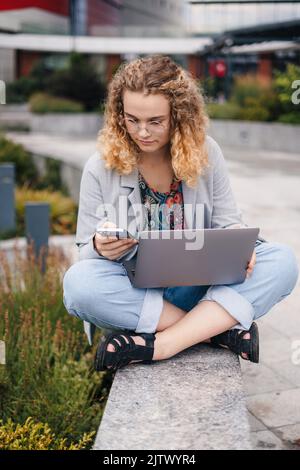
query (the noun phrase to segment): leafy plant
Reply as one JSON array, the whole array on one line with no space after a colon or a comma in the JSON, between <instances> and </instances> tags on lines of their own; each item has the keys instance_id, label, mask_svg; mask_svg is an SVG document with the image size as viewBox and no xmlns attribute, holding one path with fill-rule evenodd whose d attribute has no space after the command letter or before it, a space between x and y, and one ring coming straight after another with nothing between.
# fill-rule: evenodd
<instances>
[{"instance_id":1,"label":"leafy plant","mask_svg":"<svg viewBox=\"0 0 300 470\"><path fill-rule=\"evenodd\" d=\"M61 250L51 248L48 253L45 273L40 272L41 258L36 262L31 245L24 255L15 247L11 262L0 252L0 337L6 343L6 366L0 368L0 418L2 422L0 429L0 442L8 447L21 445L25 448L30 445L34 448L39 448L38 439L33 438L36 433L41 436L42 444L45 448L64 447L89 445L87 439L98 427L111 383L112 375L105 372L98 374L91 368L97 343L90 349L83 331L82 323L67 313L63 304L61 288L63 276L70 263ZM2 433L10 433L6 438Z\"/></svg>"},{"instance_id":2,"label":"leafy plant","mask_svg":"<svg viewBox=\"0 0 300 470\"><path fill-rule=\"evenodd\" d=\"M26 419L25 424L16 424L10 419L4 424L2 420L0 420L0 449L3 450L78 450L85 449L92 440L92 436L94 436L95 432L85 433L78 443L67 443L65 438L57 438L47 423L36 422L30 417Z\"/></svg>"},{"instance_id":3,"label":"leafy plant","mask_svg":"<svg viewBox=\"0 0 300 470\"><path fill-rule=\"evenodd\" d=\"M53 72L45 63L43 60L39 60L33 67L29 75L21 77L15 81L8 84L7 89L7 103L22 103L28 100L31 95L36 92L39 91L47 90L49 78Z\"/></svg>"},{"instance_id":4,"label":"leafy plant","mask_svg":"<svg viewBox=\"0 0 300 470\"><path fill-rule=\"evenodd\" d=\"M87 57L78 53L71 53L69 65L65 70L58 70L49 78L49 92L53 95L70 99L82 103L86 111L99 110L100 104L103 100L105 96L105 87L101 81L98 73L93 65Z\"/></svg>"},{"instance_id":5,"label":"leafy plant","mask_svg":"<svg viewBox=\"0 0 300 470\"><path fill-rule=\"evenodd\" d=\"M291 124L300 124L300 112L295 111L289 113L281 114L278 120L279 122Z\"/></svg>"},{"instance_id":6,"label":"leafy plant","mask_svg":"<svg viewBox=\"0 0 300 470\"><path fill-rule=\"evenodd\" d=\"M22 145L17 144L6 138L0 135L0 163L7 163L7 162L15 164L15 175L17 184L22 185L26 183L27 185L31 186L35 185L38 181L38 172L35 166L32 158L30 154L24 149Z\"/></svg>"},{"instance_id":7,"label":"leafy plant","mask_svg":"<svg viewBox=\"0 0 300 470\"><path fill-rule=\"evenodd\" d=\"M227 102L223 104L214 103L210 103L207 105L207 109L209 116L213 119L237 119L239 116L240 109L238 105L233 103Z\"/></svg>"},{"instance_id":8,"label":"leafy plant","mask_svg":"<svg viewBox=\"0 0 300 470\"><path fill-rule=\"evenodd\" d=\"M28 100L34 94L38 93L47 94L47 98L42 96L34 99L33 105L34 112L79 112L79 102L83 110L87 111L98 110L106 95L106 88L90 58L82 54L76 53L71 53L67 64L64 68L55 70L47 65L47 60L42 60L36 63L27 77L23 77L8 85L7 90L7 103L22 103ZM72 103L63 102L54 100L55 97L71 100Z\"/></svg>"},{"instance_id":9,"label":"leafy plant","mask_svg":"<svg viewBox=\"0 0 300 470\"><path fill-rule=\"evenodd\" d=\"M35 189L46 189L49 191L59 191L65 196L69 196L69 191L67 187L63 182L61 176L61 161L53 158L47 157L45 160L45 172L43 176L39 180L35 186Z\"/></svg>"},{"instance_id":10,"label":"leafy plant","mask_svg":"<svg viewBox=\"0 0 300 470\"><path fill-rule=\"evenodd\" d=\"M299 105L292 103L292 94L294 91L292 85L295 81L300 79L300 67L289 63L285 72L274 71L275 79L271 82L266 82L253 75L247 75L235 77L233 89L229 100L223 104L215 103L208 103L208 112L211 117L217 119L236 119L245 120L281 122L295 124L299 124L300 120Z\"/></svg>"},{"instance_id":11,"label":"leafy plant","mask_svg":"<svg viewBox=\"0 0 300 470\"><path fill-rule=\"evenodd\" d=\"M65 98L55 97L45 93L38 92L34 94L30 97L29 102L30 110L35 113L43 114L52 112L53 113L77 113L83 111L83 106L81 103Z\"/></svg>"},{"instance_id":12,"label":"leafy plant","mask_svg":"<svg viewBox=\"0 0 300 470\"><path fill-rule=\"evenodd\" d=\"M281 114L286 116L284 120L289 116L295 121L300 122L293 116L297 113L300 114L300 104L296 104L292 102L292 95L295 90L291 87L296 80L300 80L300 66L296 66L295 64L288 64L285 72L275 71L274 75L275 75L274 85L279 101L281 105Z\"/></svg>"},{"instance_id":13,"label":"leafy plant","mask_svg":"<svg viewBox=\"0 0 300 470\"><path fill-rule=\"evenodd\" d=\"M16 188L15 195L15 201L17 220L17 235L24 235L25 225L25 202L48 202L50 206L51 228L51 233L61 235L75 233L76 229L76 221L78 208L75 202L71 198L64 196L59 191L39 190L33 190L25 186L23 187Z\"/></svg>"}]
</instances>

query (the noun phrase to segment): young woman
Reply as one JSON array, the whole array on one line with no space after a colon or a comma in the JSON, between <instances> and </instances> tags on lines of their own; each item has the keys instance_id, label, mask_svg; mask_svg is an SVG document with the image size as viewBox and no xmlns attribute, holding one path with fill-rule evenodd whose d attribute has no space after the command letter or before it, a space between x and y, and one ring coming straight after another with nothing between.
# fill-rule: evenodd
<instances>
[{"instance_id":1,"label":"young woman","mask_svg":"<svg viewBox=\"0 0 300 470\"><path fill-rule=\"evenodd\" d=\"M298 277L298 268L294 252L285 244L257 239L245 281L239 284L208 286L185 286L145 289L132 287L122 261L132 259L138 248L138 243L132 239L119 240L105 237L96 232L97 227L114 226L126 228L135 235L143 229L224 228L246 226L237 207L231 188L226 164L220 147L206 132L208 121L202 96L196 82L191 75L167 56L153 55L122 64L109 85L104 127L99 134L99 151L90 157L84 168L81 184L76 242L80 252L80 260L69 268L64 277L64 304L69 313L98 327L116 330L100 340L95 359L95 370L115 369L136 362L148 363L166 359L199 342L209 342L216 347L227 347L247 360L258 362L259 350L257 325L254 320L264 315L277 303L292 292ZM198 203L204 207L204 219L197 221L195 208Z\"/></svg>"}]
</instances>

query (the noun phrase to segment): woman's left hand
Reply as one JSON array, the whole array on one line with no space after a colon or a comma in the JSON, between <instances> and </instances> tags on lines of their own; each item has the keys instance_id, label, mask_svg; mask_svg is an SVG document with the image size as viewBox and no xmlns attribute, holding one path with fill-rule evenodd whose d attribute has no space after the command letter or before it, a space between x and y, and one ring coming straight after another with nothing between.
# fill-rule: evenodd
<instances>
[{"instance_id":1,"label":"woman's left hand","mask_svg":"<svg viewBox=\"0 0 300 470\"><path fill-rule=\"evenodd\" d=\"M247 266L246 277L247 278L249 278L253 271L255 263L256 263L256 255L255 248L252 255L252 256ZM234 224L232 225L225 228L240 228L243 226L240 224Z\"/></svg>"},{"instance_id":2,"label":"woman's left hand","mask_svg":"<svg viewBox=\"0 0 300 470\"><path fill-rule=\"evenodd\" d=\"M249 278L253 271L255 263L256 263L256 255L255 248L252 255L252 256L248 264L246 273L246 277Z\"/></svg>"}]
</instances>

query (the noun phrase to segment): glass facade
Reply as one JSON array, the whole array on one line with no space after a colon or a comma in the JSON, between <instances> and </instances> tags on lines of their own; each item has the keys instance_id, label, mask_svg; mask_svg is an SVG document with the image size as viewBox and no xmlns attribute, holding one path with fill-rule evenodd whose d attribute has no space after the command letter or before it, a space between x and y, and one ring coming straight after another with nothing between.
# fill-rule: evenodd
<instances>
[{"instance_id":1,"label":"glass facade","mask_svg":"<svg viewBox=\"0 0 300 470\"><path fill-rule=\"evenodd\" d=\"M235 4L237 5L229 4L218 5L210 4L202 5L198 4L190 6L187 13L187 30L189 34L207 34L220 33L225 30L262 25L265 24L276 23L291 20L300 19L300 4L284 2L280 3L266 4Z\"/></svg>"}]
</instances>

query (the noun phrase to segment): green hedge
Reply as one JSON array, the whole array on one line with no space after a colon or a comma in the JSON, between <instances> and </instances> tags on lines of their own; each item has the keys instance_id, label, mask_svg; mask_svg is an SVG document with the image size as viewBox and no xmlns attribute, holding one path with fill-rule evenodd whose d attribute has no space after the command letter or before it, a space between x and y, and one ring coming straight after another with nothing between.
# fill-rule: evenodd
<instances>
[{"instance_id":1,"label":"green hedge","mask_svg":"<svg viewBox=\"0 0 300 470\"><path fill-rule=\"evenodd\" d=\"M72 103L58 102L48 99L45 104L40 99L36 105L37 112L78 112L78 102L84 111L98 111L106 96L106 85L103 78L101 78L97 69L89 57L85 55L77 53L71 53L65 65L59 69L54 69L47 66L47 60L42 60L35 64L29 76L21 78L7 85L7 103L22 103L29 100L32 95L36 93L45 93L53 97L70 100Z\"/></svg>"},{"instance_id":2,"label":"green hedge","mask_svg":"<svg viewBox=\"0 0 300 470\"><path fill-rule=\"evenodd\" d=\"M10 419L5 423L0 419L0 449L3 450L81 450L86 448L91 442L95 432L85 433L79 441L78 443L66 443L66 439L57 437L52 431L48 424L34 421L30 416L23 424L15 423Z\"/></svg>"},{"instance_id":3,"label":"green hedge","mask_svg":"<svg viewBox=\"0 0 300 470\"><path fill-rule=\"evenodd\" d=\"M30 111L41 114L50 113L74 113L83 112L84 109L82 104L68 99L55 97L45 93L35 93L30 97L29 102Z\"/></svg>"},{"instance_id":4,"label":"green hedge","mask_svg":"<svg viewBox=\"0 0 300 470\"><path fill-rule=\"evenodd\" d=\"M25 202L36 201L42 201L50 203L51 225L51 234L73 234L76 230L76 223L78 207L76 203L68 196L68 190L62 182L60 175L60 162L54 159L48 158L45 161L45 175L39 176L31 155L20 145L14 143L0 135L0 163L15 163L16 179L17 186L15 191L16 205L16 230L12 230L0 233L0 239L5 239L25 235L24 216L24 212Z\"/></svg>"},{"instance_id":5,"label":"green hedge","mask_svg":"<svg viewBox=\"0 0 300 470\"><path fill-rule=\"evenodd\" d=\"M53 235L61 235L72 234L76 232L77 211L78 209L77 204L69 197L63 196L59 191L39 190L35 190L24 187L20 187L15 190L17 225L17 236L24 236L25 228L25 202L48 202L50 206L50 233Z\"/></svg>"},{"instance_id":6,"label":"green hedge","mask_svg":"<svg viewBox=\"0 0 300 470\"><path fill-rule=\"evenodd\" d=\"M22 146L11 141L0 134L0 163L15 163L16 181L18 185L22 185L26 184L30 186L35 186L38 182L39 178L38 173L31 156Z\"/></svg>"},{"instance_id":7,"label":"green hedge","mask_svg":"<svg viewBox=\"0 0 300 470\"><path fill-rule=\"evenodd\" d=\"M300 104L296 104L292 102L292 95L295 91L292 85L300 76L300 67L289 63L285 72L274 71L274 78L271 83L260 80L257 76L249 75L238 76L234 78L234 83L230 97L228 101L222 104L216 103L209 103L207 107L209 116L214 119L230 119L259 121L280 122L294 124L300 124Z\"/></svg>"},{"instance_id":8,"label":"green hedge","mask_svg":"<svg viewBox=\"0 0 300 470\"><path fill-rule=\"evenodd\" d=\"M92 443L83 437L88 433L96 431L99 425L112 380L112 375L109 371L97 373L93 369L93 359L101 331L97 330L94 344L92 348L88 345L81 321L67 313L63 304L61 288L63 275L70 265L70 261L66 259L61 250L51 248L48 255L46 271L42 274L34 259L32 249L24 259L16 250L13 267L0 252L0 338L5 341L6 351L6 366L0 366L0 439L0 446L16 446L17 443L13 436L17 424L24 428L24 424L28 418L32 418L32 425L27 424L27 430L19 430L20 438L25 439L25 445L31 442L33 449L39 449L43 444L40 439L30 439L36 424L43 440L48 431L44 425L48 425L55 437L49 442L45 442L45 447L50 449L60 445L65 438L65 446L72 446L84 442L88 448Z\"/></svg>"},{"instance_id":9,"label":"green hedge","mask_svg":"<svg viewBox=\"0 0 300 470\"><path fill-rule=\"evenodd\" d=\"M207 104L207 109L209 116L213 119L239 119L239 114L240 110L239 106L233 103L227 102L228 103L221 104L215 103L211 103Z\"/></svg>"}]
</instances>

